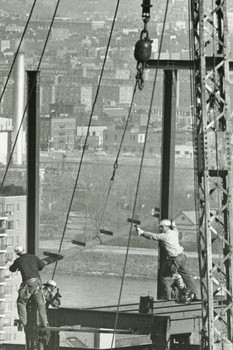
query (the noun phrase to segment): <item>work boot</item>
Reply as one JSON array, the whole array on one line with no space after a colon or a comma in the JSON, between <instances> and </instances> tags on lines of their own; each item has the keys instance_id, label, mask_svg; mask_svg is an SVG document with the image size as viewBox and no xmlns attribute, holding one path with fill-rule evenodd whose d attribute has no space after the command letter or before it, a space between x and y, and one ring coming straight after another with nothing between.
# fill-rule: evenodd
<instances>
[{"instance_id":1,"label":"work boot","mask_svg":"<svg viewBox=\"0 0 233 350\"><path fill-rule=\"evenodd\" d=\"M193 302L197 301L201 301L201 298L199 297L195 294L193 294L192 300Z\"/></svg>"}]
</instances>

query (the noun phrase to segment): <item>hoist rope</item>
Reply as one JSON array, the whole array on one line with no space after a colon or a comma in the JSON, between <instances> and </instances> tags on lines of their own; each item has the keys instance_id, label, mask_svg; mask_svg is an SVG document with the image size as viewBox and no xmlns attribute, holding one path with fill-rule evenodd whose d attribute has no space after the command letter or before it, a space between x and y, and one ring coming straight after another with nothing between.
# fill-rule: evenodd
<instances>
[{"instance_id":1,"label":"hoist rope","mask_svg":"<svg viewBox=\"0 0 233 350\"><path fill-rule=\"evenodd\" d=\"M109 182L108 189L106 197L102 211L99 224L98 231L99 233L103 220L103 219L108 201L114 181L117 169L118 169L118 161L123 143L128 125L130 118L134 100L135 94L136 92L137 82L136 80L135 84L132 97L130 106L127 118L122 136L115 161L113 165L113 171ZM102 242L98 234L93 238L99 237L100 241L101 242Z\"/></svg>"},{"instance_id":2,"label":"hoist rope","mask_svg":"<svg viewBox=\"0 0 233 350\"><path fill-rule=\"evenodd\" d=\"M167 0L166 3L165 11L162 30L161 34L161 38L159 46L158 57L158 64L155 70L154 78L151 97L150 103L146 128L145 134L145 138L143 146L141 159L138 176L135 195L134 203L132 213L132 218L128 238L124 263L123 267L123 271L120 288L117 306L116 316L115 321L113 333L111 345L111 350L113 349L113 343L118 321L120 305L122 294L123 288L126 269L129 252L131 238L132 234L133 222L135 215L136 207L140 184L142 171L145 152L147 141L150 122L151 118L151 114L154 96L157 79L159 62L162 48L164 34L168 10L169 0Z\"/></svg>"},{"instance_id":3,"label":"hoist rope","mask_svg":"<svg viewBox=\"0 0 233 350\"><path fill-rule=\"evenodd\" d=\"M13 155L16 145L25 117L29 102L33 91L31 91L27 100L22 117L20 123L10 154L4 174L0 189L0 194L2 191L3 187L7 174ZM36 71L37 72L39 71L41 64L45 51L52 28L56 15L60 0L58 0L54 11L53 15L48 32L46 38L42 51L39 61ZM34 86L35 80L34 81L32 85L33 86Z\"/></svg>"},{"instance_id":4,"label":"hoist rope","mask_svg":"<svg viewBox=\"0 0 233 350\"><path fill-rule=\"evenodd\" d=\"M120 0L117 0L117 2L112 24L108 41L104 58L101 71L99 80L95 96L93 103L91 112L88 124L85 140L83 146L83 148L80 159L79 166L71 198L68 209L64 226L60 243L58 251L60 253L64 239L66 230L68 224L69 216L72 206L73 201L79 178L83 161L85 151L86 147L92 120L94 111L102 80L109 49L114 28L118 11ZM55 265L53 273L52 278L54 278L58 262L56 262Z\"/></svg>"}]
</instances>

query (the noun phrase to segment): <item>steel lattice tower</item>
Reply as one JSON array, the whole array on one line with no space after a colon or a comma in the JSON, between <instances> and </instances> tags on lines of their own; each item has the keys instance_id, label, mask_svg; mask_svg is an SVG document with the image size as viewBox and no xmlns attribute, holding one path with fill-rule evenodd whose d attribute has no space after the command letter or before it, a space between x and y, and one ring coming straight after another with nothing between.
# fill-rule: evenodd
<instances>
[{"instance_id":1,"label":"steel lattice tower","mask_svg":"<svg viewBox=\"0 0 233 350\"><path fill-rule=\"evenodd\" d=\"M227 0L208 1L198 0L191 0L191 10L193 29L192 37L193 41L194 77L194 88L196 140L196 166L197 176L196 193L199 225L198 240L200 275L202 298L202 349L218 349L217 343L224 349L231 345L233 328L232 319L232 289L233 257L232 250L233 228L232 193L233 189L231 148L232 144L232 118L230 114L229 93L229 72L227 10ZM217 295L218 301L215 300Z\"/></svg>"}]
</instances>

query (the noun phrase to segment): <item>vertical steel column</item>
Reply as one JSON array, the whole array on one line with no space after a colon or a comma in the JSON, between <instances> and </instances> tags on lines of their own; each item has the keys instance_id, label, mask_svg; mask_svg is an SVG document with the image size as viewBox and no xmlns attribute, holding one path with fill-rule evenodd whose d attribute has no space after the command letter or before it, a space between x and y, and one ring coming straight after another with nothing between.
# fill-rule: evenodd
<instances>
[{"instance_id":1,"label":"vertical steel column","mask_svg":"<svg viewBox=\"0 0 233 350\"><path fill-rule=\"evenodd\" d=\"M59 349L60 341L60 332L54 331L52 332L51 333L50 338L48 344L44 346L44 349L47 350L57 350Z\"/></svg>"},{"instance_id":2,"label":"vertical steel column","mask_svg":"<svg viewBox=\"0 0 233 350\"><path fill-rule=\"evenodd\" d=\"M170 330L171 326L170 317L166 316L155 316L157 317L153 317L152 329L151 334L151 338L154 350L169 350L170 348L170 341L171 337Z\"/></svg>"},{"instance_id":3,"label":"vertical steel column","mask_svg":"<svg viewBox=\"0 0 233 350\"><path fill-rule=\"evenodd\" d=\"M55 331L51 332L50 338L48 343L45 347L44 346L45 350L57 350L59 349L60 339L60 332ZM48 313L48 317L49 325L52 327L56 327L60 326L60 318L57 317L56 313Z\"/></svg>"},{"instance_id":4,"label":"vertical steel column","mask_svg":"<svg viewBox=\"0 0 233 350\"><path fill-rule=\"evenodd\" d=\"M26 341L26 350L43 350L39 346L38 335L37 316L37 306L32 298L30 298L27 304L27 326L25 327Z\"/></svg>"},{"instance_id":5,"label":"vertical steel column","mask_svg":"<svg viewBox=\"0 0 233 350\"><path fill-rule=\"evenodd\" d=\"M27 251L32 254L36 254L38 249L39 233L39 134L39 112L38 108L39 104L38 102L39 96L38 92L39 80L37 71L27 71L28 83L28 88L27 101L28 105L27 124ZM27 306L27 311L28 321L25 329L26 337L26 350L43 350L43 344L39 341L37 321L37 306L32 298L30 299Z\"/></svg>"},{"instance_id":6,"label":"vertical steel column","mask_svg":"<svg viewBox=\"0 0 233 350\"><path fill-rule=\"evenodd\" d=\"M201 348L208 350L232 348L232 335L233 319L232 308L233 254L232 250L233 228L233 210L232 205L233 189L232 166L232 119L230 115L229 94L229 73L227 17L226 0L216 0L211 3L201 0L192 0L192 12L195 70L195 79L194 84L196 128L197 172L198 181L197 188L198 217L199 221L198 243L202 299L202 343ZM218 308L214 302L214 297L218 293L219 303Z\"/></svg>"},{"instance_id":7,"label":"vertical steel column","mask_svg":"<svg viewBox=\"0 0 233 350\"><path fill-rule=\"evenodd\" d=\"M173 206L174 184L175 151L176 120L176 112L177 70L164 70L164 80L163 103L163 126L162 149L161 179L161 196L160 211L161 219L172 218L173 214ZM159 245L159 262L157 290L157 298L160 299L163 297L163 291L161 285L159 281L161 277L161 271L160 267L163 263L166 257L161 245Z\"/></svg>"},{"instance_id":8,"label":"vertical steel column","mask_svg":"<svg viewBox=\"0 0 233 350\"><path fill-rule=\"evenodd\" d=\"M32 254L36 254L38 249L39 235L39 141L40 133L39 110L39 73L36 71L27 71L28 79L28 124L27 147L27 177L28 191L27 198L28 196L27 205L27 244L28 252Z\"/></svg>"}]
</instances>

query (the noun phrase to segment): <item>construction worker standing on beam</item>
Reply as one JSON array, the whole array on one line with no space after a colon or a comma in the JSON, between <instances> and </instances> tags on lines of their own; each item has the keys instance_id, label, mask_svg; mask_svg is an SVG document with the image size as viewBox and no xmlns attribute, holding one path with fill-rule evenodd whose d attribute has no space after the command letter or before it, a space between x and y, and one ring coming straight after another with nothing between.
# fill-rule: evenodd
<instances>
[{"instance_id":1,"label":"construction worker standing on beam","mask_svg":"<svg viewBox=\"0 0 233 350\"><path fill-rule=\"evenodd\" d=\"M160 241L163 243L163 246L166 253L166 261L161 268L161 282L163 287L164 293L163 298L168 300L171 299L171 279L172 275L178 272L181 276L187 288L193 295L193 300L200 300L200 292L198 287L195 281L189 272L186 266L187 258L184 253L184 249L179 243L179 233L174 222L173 223L167 219L163 219L160 223L159 227L161 232L158 233L146 232L136 225L136 229L138 236L142 236L148 239Z\"/></svg>"},{"instance_id":2,"label":"construction worker standing on beam","mask_svg":"<svg viewBox=\"0 0 233 350\"><path fill-rule=\"evenodd\" d=\"M8 269L12 272L20 271L22 278L22 282L20 286L18 291L17 306L19 319L24 328L27 324L27 313L26 306L27 302L32 295L37 305L38 310L40 318L41 326L45 328L48 324L46 308L41 288L42 284L39 272L48 264L44 261L43 261L36 256L35 255L26 253L24 247L21 245L17 245L14 250L18 257Z\"/></svg>"}]
</instances>

